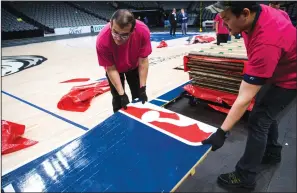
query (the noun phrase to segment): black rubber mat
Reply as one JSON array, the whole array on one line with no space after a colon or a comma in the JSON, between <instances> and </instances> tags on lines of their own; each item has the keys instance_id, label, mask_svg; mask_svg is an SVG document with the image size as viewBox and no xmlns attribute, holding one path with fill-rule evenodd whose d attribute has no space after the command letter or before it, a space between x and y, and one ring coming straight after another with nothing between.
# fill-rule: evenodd
<instances>
[{"instance_id":1,"label":"black rubber mat","mask_svg":"<svg viewBox=\"0 0 297 193\"><path fill-rule=\"evenodd\" d=\"M206 158L196 169L195 175L187 178L184 182L177 190L177 192L248 192L248 190L240 189L226 189L219 186L216 181L219 174L234 171L236 163L242 155L245 147L247 132L245 125L246 124L248 115L244 115L246 116L240 120L232 130L232 133L222 148L214 152L210 152ZM279 126L279 142L283 144L283 151L282 153L283 159L280 164L273 166L263 166L260 173L257 178L257 184L256 189L252 192L274 192L278 191L289 192L296 192L296 99L285 111L280 119ZM199 104L195 107L190 106L188 103L188 99L184 98L179 100L166 108L192 118L217 127L221 125L227 115L213 110L205 104Z\"/></svg>"}]
</instances>

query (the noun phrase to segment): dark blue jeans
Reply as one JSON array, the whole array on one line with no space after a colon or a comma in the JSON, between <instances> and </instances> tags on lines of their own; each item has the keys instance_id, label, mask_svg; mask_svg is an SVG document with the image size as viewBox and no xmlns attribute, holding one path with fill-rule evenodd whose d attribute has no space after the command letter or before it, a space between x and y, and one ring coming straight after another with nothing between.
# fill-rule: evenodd
<instances>
[{"instance_id":1,"label":"dark blue jeans","mask_svg":"<svg viewBox=\"0 0 297 193\"><path fill-rule=\"evenodd\" d=\"M259 167L261 163L266 148L277 148L282 146L278 142L278 130L277 117L281 111L285 109L296 97L296 90L285 89L274 85L265 85L261 89L257 95L254 107L250 114L248 122L248 135L245 150L242 157L238 162L236 166L236 170L246 183L254 183L256 176L259 171Z\"/></svg>"}]
</instances>

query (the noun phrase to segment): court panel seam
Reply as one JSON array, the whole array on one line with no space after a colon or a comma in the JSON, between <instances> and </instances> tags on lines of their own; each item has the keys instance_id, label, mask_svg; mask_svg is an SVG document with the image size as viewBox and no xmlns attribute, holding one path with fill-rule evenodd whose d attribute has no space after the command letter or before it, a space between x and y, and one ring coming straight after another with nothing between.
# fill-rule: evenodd
<instances>
[{"instance_id":1,"label":"court panel seam","mask_svg":"<svg viewBox=\"0 0 297 193\"><path fill-rule=\"evenodd\" d=\"M2 93L6 94L6 95L11 97L22 102L35 108L42 111L55 117L61 120L77 127L83 130L87 131L91 130L89 128L85 127L84 126L74 122L61 116L51 112L43 108L36 105L34 105L34 104L22 99L9 93L2 90Z\"/></svg>"}]
</instances>

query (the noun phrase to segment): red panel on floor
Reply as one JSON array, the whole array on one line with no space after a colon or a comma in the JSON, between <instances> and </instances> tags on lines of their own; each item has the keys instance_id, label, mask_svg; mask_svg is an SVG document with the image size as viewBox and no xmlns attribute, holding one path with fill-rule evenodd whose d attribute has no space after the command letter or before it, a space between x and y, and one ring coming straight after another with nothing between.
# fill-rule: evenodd
<instances>
[{"instance_id":1,"label":"red panel on floor","mask_svg":"<svg viewBox=\"0 0 297 193\"><path fill-rule=\"evenodd\" d=\"M23 125L15 123L8 121L2 120L2 155L5 154L11 153L29 147L39 142L24 138L20 136L23 135L25 131L25 125Z\"/></svg>"},{"instance_id":2,"label":"red panel on floor","mask_svg":"<svg viewBox=\"0 0 297 193\"><path fill-rule=\"evenodd\" d=\"M85 112L90 106L91 102L93 98L102 94L110 90L109 84L107 80L102 80L99 82L97 82L85 85L77 86L73 87L70 92L63 96L61 100L58 102L57 107L62 110L78 112Z\"/></svg>"},{"instance_id":3,"label":"red panel on floor","mask_svg":"<svg viewBox=\"0 0 297 193\"><path fill-rule=\"evenodd\" d=\"M83 82L88 81L91 79L89 78L75 78L77 79L72 79L65 81L59 83L65 83L78 82Z\"/></svg>"}]
</instances>

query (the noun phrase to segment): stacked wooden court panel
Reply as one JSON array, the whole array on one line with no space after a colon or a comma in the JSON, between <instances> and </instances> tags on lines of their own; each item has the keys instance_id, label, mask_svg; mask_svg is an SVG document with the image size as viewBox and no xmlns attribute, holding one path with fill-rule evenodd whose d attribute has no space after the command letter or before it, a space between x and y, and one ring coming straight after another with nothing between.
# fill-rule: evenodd
<instances>
[{"instance_id":1,"label":"stacked wooden court panel","mask_svg":"<svg viewBox=\"0 0 297 193\"><path fill-rule=\"evenodd\" d=\"M207 48L203 48L200 50L190 52L186 57L184 65L185 69L189 74L192 81L192 86L197 86L201 88L205 88L224 92L232 94L237 94L239 90L240 84L242 80L242 75L244 67L244 63L247 61L247 57L245 47L242 39L236 40L233 39L227 43L224 43L219 46L217 45L213 45Z\"/></svg>"}]
</instances>

